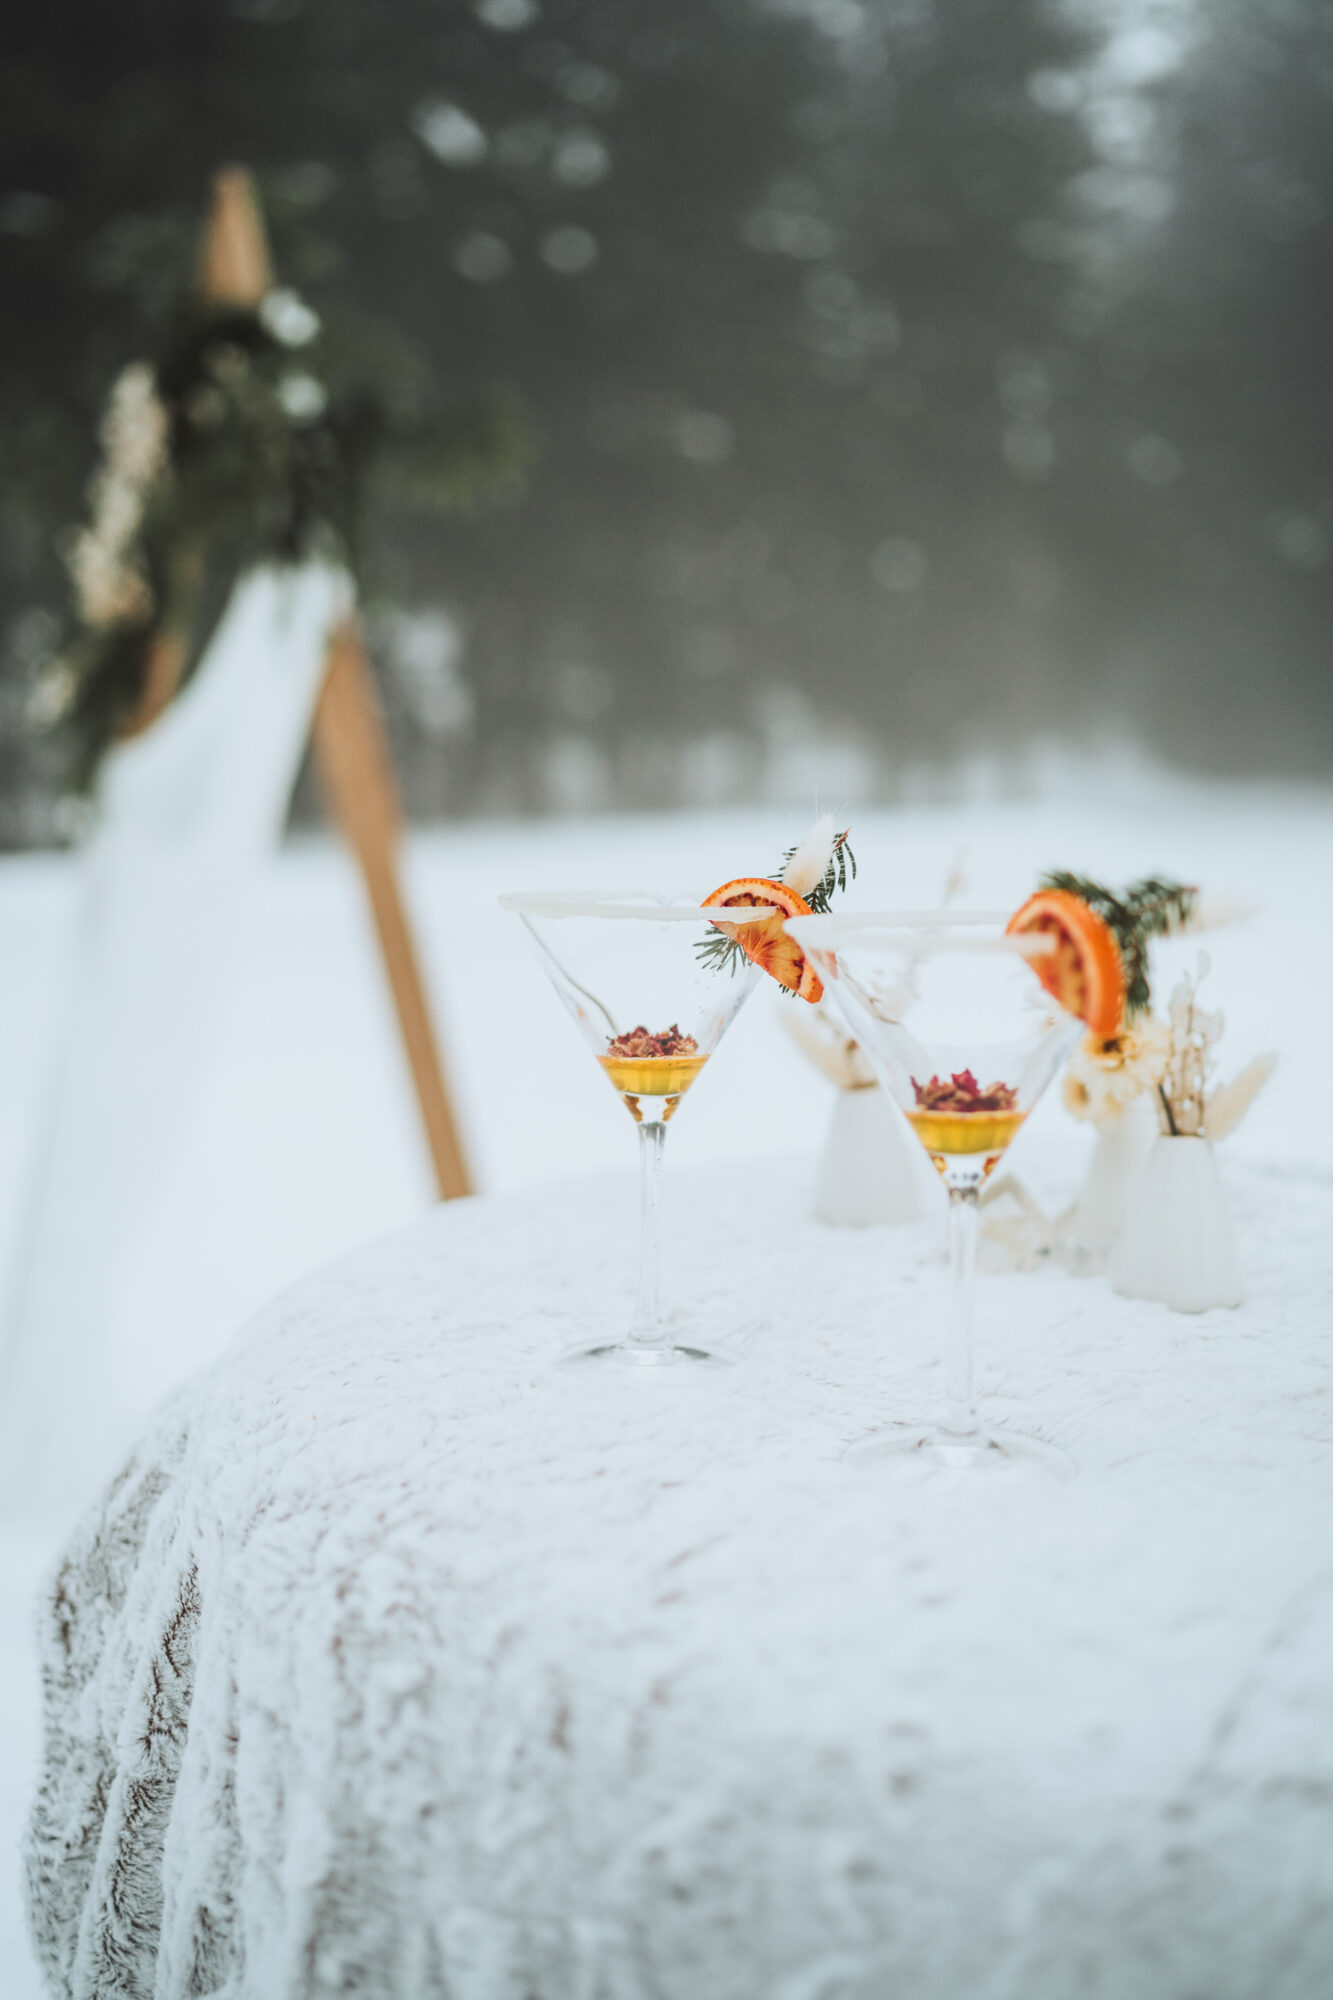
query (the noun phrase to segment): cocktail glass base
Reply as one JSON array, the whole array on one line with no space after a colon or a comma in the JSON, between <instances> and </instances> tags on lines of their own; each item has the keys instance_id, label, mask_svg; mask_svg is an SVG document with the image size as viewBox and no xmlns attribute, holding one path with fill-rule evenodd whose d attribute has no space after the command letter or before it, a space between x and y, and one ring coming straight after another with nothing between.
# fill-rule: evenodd
<instances>
[{"instance_id":1,"label":"cocktail glass base","mask_svg":"<svg viewBox=\"0 0 1333 2000\"><path fill-rule=\"evenodd\" d=\"M1027 1434L1006 1428L976 1428L967 1432L955 1432L938 1423L903 1423L892 1424L850 1447L845 1454L848 1462L868 1469L888 1461L910 1459L951 1469L987 1471L1018 1463L1027 1463L1054 1477L1067 1481L1077 1474L1076 1462L1059 1448Z\"/></svg>"},{"instance_id":2,"label":"cocktail glass base","mask_svg":"<svg viewBox=\"0 0 1333 2000\"><path fill-rule=\"evenodd\" d=\"M561 1357L564 1366L608 1365L633 1370L656 1370L689 1364L707 1363L715 1367L729 1365L728 1357L714 1350L683 1340L652 1342L624 1339L617 1341L604 1341L574 1348Z\"/></svg>"}]
</instances>

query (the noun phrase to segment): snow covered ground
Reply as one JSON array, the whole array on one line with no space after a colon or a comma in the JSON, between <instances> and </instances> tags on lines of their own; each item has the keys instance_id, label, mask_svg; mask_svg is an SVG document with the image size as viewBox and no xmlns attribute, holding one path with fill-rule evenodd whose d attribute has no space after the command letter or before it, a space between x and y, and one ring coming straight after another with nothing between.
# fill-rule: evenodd
<instances>
[{"instance_id":1,"label":"snow covered ground","mask_svg":"<svg viewBox=\"0 0 1333 2000\"><path fill-rule=\"evenodd\" d=\"M118 1369L130 1406L145 1412L170 1385L215 1354L234 1326L279 1286L330 1255L418 1215L431 1199L428 1171L366 916L347 859L330 843L293 843L272 867L230 989L220 996L210 1064L190 1108L185 1141L126 1256L115 1306ZM1328 926L1333 850L1333 795L1110 778L1092 768L1045 802L926 807L861 817L855 829L861 907L933 902L961 849L971 904L1015 905L1045 866L1076 866L1117 882L1155 868L1258 903L1254 919L1206 940L1214 965L1204 997L1226 1010L1225 1072L1265 1047L1280 1049L1282 1067L1227 1152L1329 1176L1333 1089L1325 1025L1333 962ZM505 888L642 884L704 893L726 876L770 870L810 816L808 806L786 811L469 826L416 836L410 851L410 891L478 1182L484 1190L514 1190L615 1165L631 1173L634 1152L620 1106L600 1082L496 894ZM44 855L0 862L0 1282L12 1262L19 1206L77 908L76 864ZM786 1156L807 1177L829 1113L829 1091L785 1035L776 992L753 998L673 1133L668 1164ZM12 1857L36 1761L36 1692L29 1640L31 1594L50 1549L48 1532L0 1524L0 1691L8 1721L0 1754L0 1981L9 2000L38 1992L24 1945ZM1011 1164L1053 1199L1073 1186L1088 1139L1051 1100L1020 1138ZM1158 991L1197 947L1178 943L1162 950Z\"/></svg>"}]
</instances>

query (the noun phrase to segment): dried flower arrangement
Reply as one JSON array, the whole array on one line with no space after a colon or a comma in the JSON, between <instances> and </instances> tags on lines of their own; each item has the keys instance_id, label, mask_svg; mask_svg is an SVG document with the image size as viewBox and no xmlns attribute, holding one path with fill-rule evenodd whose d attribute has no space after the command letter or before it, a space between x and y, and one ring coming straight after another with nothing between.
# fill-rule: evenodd
<instances>
[{"instance_id":1,"label":"dried flower arrangement","mask_svg":"<svg viewBox=\"0 0 1333 2000\"><path fill-rule=\"evenodd\" d=\"M1152 939L1179 934L1197 924L1200 906L1199 890L1162 877L1147 877L1118 892L1070 871L1052 871L1042 878L1042 888L1071 892L1097 912L1110 927L1120 952L1126 984L1123 1016L1113 1035L1086 1034L1067 1066L1063 1090L1065 1105L1072 1115L1099 1125L1117 1117L1138 1097L1159 1087L1170 1055L1169 1029L1151 1010L1149 950Z\"/></svg>"},{"instance_id":2,"label":"dried flower arrangement","mask_svg":"<svg viewBox=\"0 0 1333 2000\"><path fill-rule=\"evenodd\" d=\"M1119 1116L1138 1096L1157 1089L1165 1072L1170 1053L1170 1033L1165 1023L1149 1012L1110 1038L1086 1034L1067 1064L1063 1088L1064 1105L1076 1117L1098 1124Z\"/></svg>"},{"instance_id":3,"label":"dried flower arrangement","mask_svg":"<svg viewBox=\"0 0 1333 2000\"><path fill-rule=\"evenodd\" d=\"M1160 1129L1165 1135L1222 1139L1235 1129L1274 1070L1277 1054L1270 1052L1253 1059L1226 1087L1214 1089L1215 1049L1224 1029L1224 1013L1205 1010L1198 1005L1198 988L1212 965L1207 953L1201 952L1194 975L1184 974L1172 992L1168 1011L1167 1058L1156 1086Z\"/></svg>"}]
</instances>

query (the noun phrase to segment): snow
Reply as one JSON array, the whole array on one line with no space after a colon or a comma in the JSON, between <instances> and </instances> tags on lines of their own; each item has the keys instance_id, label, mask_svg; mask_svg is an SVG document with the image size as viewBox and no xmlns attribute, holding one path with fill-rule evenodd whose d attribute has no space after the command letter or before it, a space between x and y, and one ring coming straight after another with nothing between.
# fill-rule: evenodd
<instances>
[{"instance_id":1,"label":"snow","mask_svg":"<svg viewBox=\"0 0 1333 2000\"><path fill-rule=\"evenodd\" d=\"M120 1382L137 1422L168 1388L218 1353L234 1329L282 1284L353 1245L419 1216L430 1201L428 1174L364 912L347 859L326 841L292 843L269 872L218 1026L179 1160L126 1256L115 1304ZM1240 1349L1253 1369L1253 1443L1243 1413L1231 1441L1259 1461L1282 1462L1282 1369L1313 1367L1311 1338L1321 1330L1318 1294L1282 1286L1288 1214L1329 1176L1326 1136L1333 1113L1325 1024L1333 957L1327 933L1333 802L1326 796L1172 783L1133 798L1090 783L1087 798L930 808L860 818L856 830L861 907L932 901L962 847L972 903L1016 904L1043 866L1073 865L1120 880L1156 868L1261 904L1251 923L1210 936L1209 1001L1226 1009L1225 1073L1266 1046L1282 1051L1280 1070L1224 1154L1251 1261L1263 1256L1272 1310L1249 1325ZM465 827L415 836L410 849L410 889L478 1180L487 1191L512 1194L608 1169L623 1193L633 1166L623 1112L595 1077L513 922L494 906L502 889L653 885L700 893L731 874L769 869L808 823L808 809L741 814ZM800 1206L830 1107L830 1090L784 1033L775 994L752 999L672 1134L667 1167L687 1201L694 1170L765 1157L796 1162L782 1183ZM0 1222L9 1255L77 907L71 861L27 856L0 864L0 1104ZM35 1768L35 1685L26 1608L51 1542L49 1525L7 1526L0 1541L0 1683L12 1720L0 1769L0 1839L12 1850ZM1092 1353L1110 1328L1142 1328L1144 1309L1050 1273L983 1286L982 1311L999 1287L1031 1287L1043 1323L1073 1322ZM1053 1201L1073 1188L1089 1140L1050 1102L1022 1135L1011 1164ZM1123 1453L1152 1457L1151 1431L1169 1431L1199 1350L1183 1322L1168 1322L1169 1347L1180 1363ZM0 1964L14 2000L32 1985L11 1870L0 1879ZM1153 1483L1128 1485L1118 1532L1148 1524ZM1139 1580L1145 1602L1172 1586L1168 1565ZM1162 952L1162 979L1194 948L1181 943ZM1279 1407L1260 1420L1266 1366ZM849 1257L865 1259L867 1239L849 1239ZM834 1341L824 1363L835 1380L840 1350Z\"/></svg>"},{"instance_id":2,"label":"snow","mask_svg":"<svg viewBox=\"0 0 1333 2000\"><path fill-rule=\"evenodd\" d=\"M840 1451L880 1419L932 1400L940 1265L932 1227L833 1234L808 1219L808 1172L753 1162L678 1174L669 1199L676 1326L726 1343L738 1366L664 1377L554 1364L573 1341L613 1334L628 1311L635 1197L621 1174L448 1209L315 1275L269 1308L164 1418L63 1575L47 1642L63 1742L39 1825L46 1950L75 1993L228 1991L245 2000L364 1991L385 2000L614 1993L618 2000L752 2000L755 1994L1057 2000L1084 1985L1107 2000L1312 2000L1333 1968L1333 1761L1327 1685L1333 1606L1325 1522L1333 1496L1324 1305L1333 1279L1333 1188L1233 1166L1232 1191L1253 1282L1242 1310L1185 1319L1054 1272L984 1288L980 1390L994 1416L1069 1445L1082 1471L1068 1489L1018 1467L994 1479L850 1468Z\"/></svg>"}]
</instances>

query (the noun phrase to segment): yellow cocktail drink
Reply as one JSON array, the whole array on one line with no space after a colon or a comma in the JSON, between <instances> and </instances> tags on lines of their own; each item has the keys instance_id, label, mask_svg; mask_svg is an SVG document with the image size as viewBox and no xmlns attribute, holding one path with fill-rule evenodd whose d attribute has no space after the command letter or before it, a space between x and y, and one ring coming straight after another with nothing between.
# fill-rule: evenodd
<instances>
[{"instance_id":1,"label":"yellow cocktail drink","mask_svg":"<svg viewBox=\"0 0 1333 2000\"><path fill-rule=\"evenodd\" d=\"M616 1088L624 1094L656 1096L679 1096L689 1088L708 1059L706 1055L658 1055L628 1056L602 1055L599 1059L601 1065Z\"/></svg>"},{"instance_id":2,"label":"yellow cocktail drink","mask_svg":"<svg viewBox=\"0 0 1333 2000\"><path fill-rule=\"evenodd\" d=\"M967 1112L916 1108L906 1114L921 1142L929 1153L956 1156L978 1153L1001 1153L1007 1148L1024 1120L1025 1113L1015 1110Z\"/></svg>"}]
</instances>

